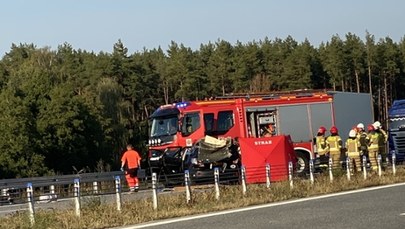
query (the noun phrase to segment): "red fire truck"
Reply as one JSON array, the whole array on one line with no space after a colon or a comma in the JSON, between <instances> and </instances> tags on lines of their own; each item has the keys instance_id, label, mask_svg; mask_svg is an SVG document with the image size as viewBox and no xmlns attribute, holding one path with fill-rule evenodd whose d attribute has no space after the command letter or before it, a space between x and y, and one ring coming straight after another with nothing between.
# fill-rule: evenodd
<instances>
[{"instance_id":1,"label":"red fire truck","mask_svg":"<svg viewBox=\"0 0 405 229\"><path fill-rule=\"evenodd\" d=\"M244 145L255 144L255 139L262 138L264 133L270 129L271 134L270 139L279 136L290 136L297 160L296 169L297 173L303 173L309 169L309 160L317 158L312 142L317 131L320 126L330 127L336 125L344 142L351 128L361 122L366 124L373 122L371 94L329 91L317 91L301 90L292 92L274 93L265 95L225 96L213 100L182 102L160 106L150 117L151 124L149 142L149 162L152 168L164 167L174 173L179 172L184 168L178 166L185 158L181 150L193 145L207 135L217 137L230 137L234 139L244 139ZM161 162L164 155L168 155L170 159Z\"/></svg>"}]
</instances>

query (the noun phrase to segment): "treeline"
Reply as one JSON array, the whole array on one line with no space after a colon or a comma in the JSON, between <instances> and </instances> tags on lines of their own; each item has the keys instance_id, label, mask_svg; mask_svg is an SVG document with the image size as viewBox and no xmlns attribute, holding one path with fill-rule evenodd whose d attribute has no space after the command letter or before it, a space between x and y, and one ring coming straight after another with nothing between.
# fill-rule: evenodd
<instances>
[{"instance_id":1,"label":"treeline","mask_svg":"<svg viewBox=\"0 0 405 229\"><path fill-rule=\"evenodd\" d=\"M198 100L231 93L249 93L304 89L327 89L356 92L372 92L377 119L385 120L387 110L393 99L405 97L405 43L403 38L398 44L388 37L377 40L368 32L363 40L350 32L343 39L337 35L315 48L308 40L300 43L289 37L282 39L254 41L245 44L238 42L233 45L223 40L201 45L197 51L172 41L167 50L159 48L128 54L128 50L120 40L114 45L112 53L96 53L76 49L66 43L53 50L49 48L38 48L33 44L14 44L0 61L0 178L35 176L53 173L70 173L84 168L94 171L118 166L119 158L126 143L131 142L144 153L148 129L148 117L159 105L184 100Z\"/></svg>"}]
</instances>

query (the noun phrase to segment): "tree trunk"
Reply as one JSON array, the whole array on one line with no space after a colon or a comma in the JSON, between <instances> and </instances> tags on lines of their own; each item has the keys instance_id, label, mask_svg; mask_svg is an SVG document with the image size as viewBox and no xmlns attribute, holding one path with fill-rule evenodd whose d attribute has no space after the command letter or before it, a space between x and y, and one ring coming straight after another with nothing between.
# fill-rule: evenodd
<instances>
[{"instance_id":1,"label":"tree trunk","mask_svg":"<svg viewBox=\"0 0 405 229\"><path fill-rule=\"evenodd\" d=\"M357 70L355 70L355 74L356 82L357 93L360 93L360 86L359 79L359 75Z\"/></svg>"},{"instance_id":2,"label":"tree trunk","mask_svg":"<svg viewBox=\"0 0 405 229\"><path fill-rule=\"evenodd\" d=\"M370 61L368 61L368 70L369 84L369 93L372 95L373 94L372 89L372 83L371 74L371 70Z\"/></svg>"},{"instance_id":3,"label":"tree trunk","mask_svg":"<svg viewBox=\"0 0 405 229\"><path fill-rule=\"evenodd\" d=\"M342 89L340 90L344 92L345 90L345 82L343 78L341 81L341 87Z\"/></svg>"},{"instance_id":4,"label":"tree trunk","mask_svg":"<svg viewBox=\"0 0 405 229\"><path fill-rule=\"evenodd\" d=\"M388 117L387 113L388 115L388 95L387 88L388 90L387 83L387 77L388 76L384 75L384 90L385 104L385 108L384 115L383 117L386 122L386 125L388 125L388 118L386 117Z\"/></svg>"},{"instance_id":5,"label":"tree trunk","mask_svg":"<svg viewBox=\"0 0 405 229\"><path fill-rule=\"evenodd\" d=\"M381 89L379 86L378 91L378 95L377 100L378 98L377 106L378 104L377 108L378 106L378 116L377 118L376 116L377 120L381 120L382 116L381 113L382 115L383 108L382 97L381 93Z\"/></svg>"},{"instance_id":6,"label":"tree trunk","mask_svg":"<svg viewBox=\"0 0 405 229\"><path fill-rule=\"evenodd\" d=\"M184 98L183 85L183 81L180 81L180 85L181 97L181 101L184 102L185 101Z\"/></svg>"},{"instance_id":7,"label":"tree trunk","mask_svg":"<svg viewBox=\"0 0 405 229\"><path fill-rule=\"evenodd\" d=\"M164 82L163 85L164 98L165 104L168 104L169 102L169 90L168 83L166 82Z\"/></svg>"}]
</instances>

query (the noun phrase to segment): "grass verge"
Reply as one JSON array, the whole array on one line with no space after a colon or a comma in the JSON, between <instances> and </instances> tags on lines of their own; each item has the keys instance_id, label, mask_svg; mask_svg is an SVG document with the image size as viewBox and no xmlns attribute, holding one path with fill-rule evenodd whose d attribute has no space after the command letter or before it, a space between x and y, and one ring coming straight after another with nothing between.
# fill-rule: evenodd
<instances>
[{"instance_id":1,"label":"grass verge","mask_svg":"<svg viewBox=\"0 0 405 229\"><path fill-rule=\"evenodd\" d=\"M264 184L255 184L249 185L245 197L242 193L242 188L239 186L220 186L220 199L216 201L213 189L202 191L194 190L192 193L192 202L188 205L185 200L185 194L177 195L159 195L159 201L158 210L153 210L151 197L149 198L123 203L121 212L117 212L115 204L102 203L99 199L95 198L82 200L81 218L75 217L74 207L68 210L37 210L35 216L35 225L31 227L27 212L13 214L5 217L0 218L0 228L41 228L57 229L64 228L68 229L83 228L107 228L141 223L156 220L217 211L293 199L315 196L323 194L332 193L369 187L404 182L405 180L405 168L398 168L396 176L394 176L389 172L384 173L381 178L376 174L371 174L367 180L364 180L362 174L353 175L348 182L346 175L342 174L335 177L333 183L331 183L327 174L317 176L313 185L309 180L294 179L294 187L290 188L289 182L283 182L273 183L268 190Z\"/></svg>"}]
</instances>

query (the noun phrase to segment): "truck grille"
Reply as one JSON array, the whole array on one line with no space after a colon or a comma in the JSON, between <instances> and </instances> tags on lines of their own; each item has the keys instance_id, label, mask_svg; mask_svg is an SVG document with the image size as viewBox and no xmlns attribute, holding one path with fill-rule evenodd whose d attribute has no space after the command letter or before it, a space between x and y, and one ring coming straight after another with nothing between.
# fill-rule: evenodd
<instances>
[{"instance_id":1,"label":"truck grille","mask_svg":"<svg viewBox=\"0 0 405 229\"><path fill-rule=\"evenodd\" d=\"M405 131L401 131L403 132L397 132L393 133L393 132L390 133L391 135L394 147L397 151L398 154L405 154Z\"/></svg>"}]
</instances>

